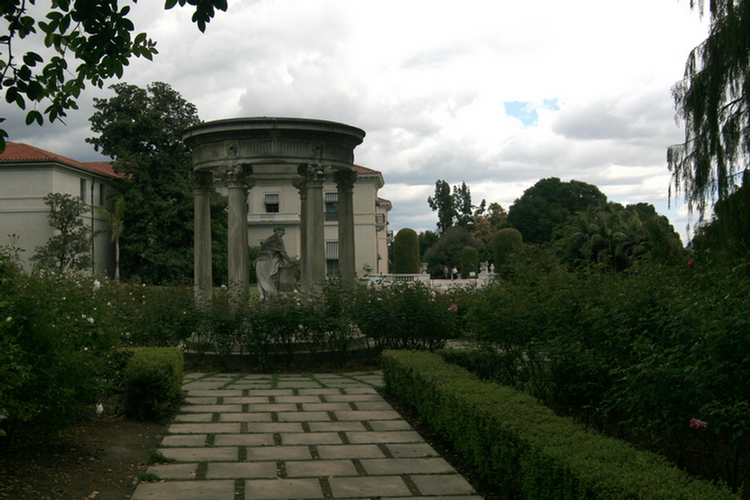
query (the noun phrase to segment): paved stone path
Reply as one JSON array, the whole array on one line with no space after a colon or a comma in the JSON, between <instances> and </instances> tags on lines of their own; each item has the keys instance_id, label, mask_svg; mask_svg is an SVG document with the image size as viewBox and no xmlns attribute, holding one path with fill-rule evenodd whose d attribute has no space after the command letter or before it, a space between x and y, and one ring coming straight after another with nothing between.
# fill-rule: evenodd
<instances>
[{"instance_id":1,"label":"paved stone path","mask_svg":"<svg viewBox=\"0 0 750 500\"><path fill-rule=\"evenodd\" d=\"M372 388L383 384L381 371L364 373L291 375L186 374L184 387L188 392L187 399L162 441L159 451L176 463L149 466L147 472L158 476L163 481L139 484L132 500L214 500L311 499L410 499L417 496L432 500L481 500L471 486Z\"/></svg>"}]
</instances>

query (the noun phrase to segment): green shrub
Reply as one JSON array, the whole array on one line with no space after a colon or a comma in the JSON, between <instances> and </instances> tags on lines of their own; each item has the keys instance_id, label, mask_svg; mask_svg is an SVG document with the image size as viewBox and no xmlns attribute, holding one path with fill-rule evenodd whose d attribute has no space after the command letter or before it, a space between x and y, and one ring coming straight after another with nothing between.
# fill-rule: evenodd
<instances>
[{"instance_id":1,"label":"green shrub","mask_svg":"<svg viewBox=\"0 0 750 500\"><path fill-rule=\"evenodd\" d=\"M478 250L473 247L465 247L462 252L461 263L461 277L464 279L469 278L471 272L479 274L479 259Z\"/></svg>"},{"instance_id":2,"label":"green shrub","mask_svg":"<svg viewBox=\"0 0 750 500\"><path fill-rule=\"evenodd\" d=\"M511 254L519 249L523 244L523 239L521 233L517 230L513 228L505 228L498 231L494 241L494 260L496 272L501 272L504 267L508 263L508 259Z\"/></svg>"},{"instance_id":3,"label":"green shrub","mask_svg":"<svg viewBox=\"0 0 750 500\"><path fill-rule=\"evenodd\" d=\"M125 388L123 396L124 413L130 418L141 420L157 420L166 417L182 399L183 359L182 351L176 348L145 348L135 352L129 362L125 371Z\"/></svg>"},{"instance_id":4,"label":"green shrub","mask_svg":"<svg viewBox=\"0 0 750 500\"><path fill-rule=\"evenodd\" d=\"M72 275L62 275L48 272L25 275L14 273L4 273L0 290L0 410L3 414L2 427L10 441L44 436L65 427L75 420L82 411L88 411L105 390L105 380L109 378L108 365L117 342L117 335L112 327L108 309L94 290L94 279Z\"/></svg>"},{"instance_id":5,"label":"green shrub","mask_svg":"<svg viewBox=\"0 0 750 500\"><path fill-rule=\"evenodd\" d=\"M339 279L329 279L310 299L302 302L302 324L304 331L304 337L307 342L311 353L328 353L341 365L346 361L355 331L352 315L355 304L355 296L351 287L344 284Z\"/></svg>"},{"instance_id":6,"label":"green shrub","mask_svg":"<svg viewBox=\"0 0 750 500\"><path fill-rule=\"evenodd\" d=\"M403 228L397 233L392 245L393 261L393 273L398 274L416 274L420 272L419 238L417 234L413 229Z\"/></svg>"},{"instance_id":7,"label":"green shrub","mask_svg":"<svg viewBox=\"0 0 750 500\"><path fill-rule=\"evenodd\" d=\"M363 285L356 290L356 306L353 311L353 316L357 325L362 333L375 340L377 346L385 348L436 349L444 346L447 339L454 338L458 332L457 310L449 295L436 292L422 282L396 282L382 287Z\"/></svg>"},{"instance_id":8,"label":"green shrub","mask_svg":"<svg viewBox=\"0 0 750 500\"><path fill-rule=\"evenodd\" d=\"M108 300L116 326L121 334L123 345L146 347L175 347L186 341L194 332L204 317L202 312L194 305L194 288L185 286L114 285L102 288L103 294Z\"/></svg>"},{"instance_id":9,"label":"green shrub","mask_svg":"<svg viewBox=\"0 0 750 500\"><path fill-rule=\"evenodd\" d=\"M494 383L482 382L462 368L447 363L434 353L385 351L382 363L387 390L418 412L420 418L452 443L453 447L492 485L506 497L522 499L557 498L678 500L739 499L725 488L690 478L658 455L638 450L625 442L593 432L565 417L560 417L528 395Z\"/></svg>"}]
</instances>

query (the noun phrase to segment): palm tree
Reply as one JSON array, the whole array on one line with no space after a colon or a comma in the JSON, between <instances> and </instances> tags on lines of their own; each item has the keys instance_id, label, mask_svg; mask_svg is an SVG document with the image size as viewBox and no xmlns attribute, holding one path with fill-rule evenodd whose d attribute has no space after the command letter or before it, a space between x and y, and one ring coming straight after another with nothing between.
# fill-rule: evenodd
<instances>
[{"instance_id":1,"label":"palm tree","mask_svg":"<svg viewBox=\"0 0 750 500\"><path fill-rule=\"evenodd\" d=\"M103 207L91 207L95 210L104 218L111 236L111 240L115 245L115 271L114 278L115 282L119 282L120 277L119 266L120 257L119 244L119 240L123 232L124 227L123 218L125 210L125 199L121 196L115 199L114 210L109 210ZM104 232L104 230L97 230L91 236Z\"/></svg>"}]
</instances>

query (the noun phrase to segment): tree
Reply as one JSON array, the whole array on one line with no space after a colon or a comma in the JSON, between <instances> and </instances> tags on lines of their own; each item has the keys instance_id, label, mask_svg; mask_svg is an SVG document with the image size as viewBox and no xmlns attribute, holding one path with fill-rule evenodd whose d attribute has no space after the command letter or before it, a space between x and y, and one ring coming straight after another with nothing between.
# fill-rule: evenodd
<instances>
[{"instance_id":1,"label":"tree","mask_svg":"<svg viewBox=\"0 0 750 500\"><path fill-rule=\"evenodd\" d=\"M461 278L465 279L470 277L472 272L475 273L475 277L479 272L479 256L477 248L470 246L463 249L461 259Z\"/></svg>"},{"instance_id":2,"label":"tree","mask_svg":"<svg viewBox=\"0 0 750 500\"><path fill-rule=\"evenodd\" d=\"M575 180L563 182L558 178L540 179L535 185L525 190L522 196L516 200L509 210L507 220L508 224L521 232L526 243L541 244L551 240L555 229L564 223L570 217L578 211L586 210L590 205L604 206L607 202L607 198L596 186Z\"/></svg>"},{"instance_id":3,"label":"tree","mask_svg":"<svg viewBox=\"0 0 750 500\"><path fill-rule=\"evenodd\" d=\"M117 196L123 197L128 208L124 214L121 250L121 271L124 278L137 276L150 283L191 281L193 265L193 252L194 195L190 174L192 167L190 152L181 140L181 134L187 128L200 123L195 106L185 100L166 83L156 82L144 89L124 83L113 85L116 96L108 99L95 99L94 107L98 110L90 119L93 132L101 135L86 139L97 150L115 159L114 170L120 175L112 187ZM212 215L213 249L217 257L226 253L226 239L219 236L226 233L225 199L214 192L212 199ZM227 273L214 272L218 280Z\"/></svg>"},{"instance_id":4,"label":"tree","mask_svg":"<svg viewBox=\"0 0 750 500\"><path fill-rule=\"evenodd\" d=\"M750 64L750 0L711 0L710 4L710 32L706 40L692 51L687 60L684 79L672 88L678 118L685 121L685 143L669 147L668 162L673 177L669 195L684 193L691 211L697 206L702 218L709 200L723 200L729 195L738 175L747 170L750 150L750 80L747 75ZM704 2L698 0L701 16L704 11ZM695 6L695 0L690 0L691 9Z\"/></svg>"},{"instance_id":5,"label":"tree","mask_svg":"<svg viewBox=\"0 0 750 500\"><path fill-rule=\"evenodd\" d=\"M438 217L437 228L439 234L442 234L449 230L453 225L456 214L456 209L454 203L454 199L451 193L450 184L443 180L436 181L435 193L433 197L428 197L428 203L432 210L437 212Z\"/></svg>"},{"instance_id":6,"label":"tree","mask_svg":"<svg viewBox=\"0 0 750 500\"><path fill-rule=\"evenodd\" d=\"M698 228L692 242L694 248L700 257L714 256L734 264L750 262L750 220L747 215L750 211L750 171L744 177L743 183L724 199L716 202L712 219L701 224Z\"/></svg>"},{"instance_id":7,"label":"tree","mask_svg":"<svg viewBox=\"0 0 750 500\"><path fill-rule=\"evenodd\" d=\"M425 255L428 249L437 242L441 238L435 231L426 230L426 231L419 233L420 255Z\"/></svg>"},{"instance_id":8,"label":"tree","mask_svg":"<svg viewBox=\"0 0 750 500\"><path fill-rule=\"evenodd\" d=\"M601 270L618 272L627 269L637 260L646 258L664 264L674 264L683 252L681 241L666 217L658 214L652 205L644 203L626 206L616 203L609 203L605 206L591 206L577 213L555 231L554 239L548 246L568 266L586 265L597 265Z\"/></svg>"},{"instance_id":9,"label":"tree","mask_svg":"<svg viewBox=\"0 0 750 500\"><path fill-rule=\"evenodd\" d=\"M125 199L121 196L116 198L114 207L111 211L103 207L93 207L105 220L106 224L111 236L111 241L115 246L115 264L114 281L119 283L120 277L120 250L119 241L124 229L124 225L123 221L125 212ZM104 230L96 230L92 236L97 234Z\"/></svg>"},{"instance_id":10,"label":"tree","mask_svg":"<svg viewBox=\"0 0 750 500\"><path fill-rule=\"evenodd\" d=\"M79 271L89 267L91 263L90 230L80 217L88 211L87 205L78 197L74 197L69 194L51 193L44 197L44 203L50 207L50 212L48 216L50 226L54 229L55 233L44 246L36 248L34 256L30 259L37 268L62 272L70 270Z\"/></svg>"},{"instance_id":11,"label":"tree","mask_svg":"<svg viewBox=\"0 0 750 500\"><path fill-rule=\"evenodd\" d=\"M493 202L488 206L487 211L488 212L485 217L491 224L494 229L499 230L507 226L507 218L508 216L505 210L499 203Z\"/></svg>"},{"instance_id":12,"label":"tree","mask_svg":"<svg viewBox=\"0 0 750 500\"><path fill-rule=\"evenodd\" d=\"M51 2L50 7L43 10L30 8L36 0L0 0L0 12L6 27L0 40L0 45L5 45L0 62L0 89L5 89L5 101L25 110L28 100L32 105L26 116L26 124L43 124L45 114L50 122L64 118L68 110L77 108L76 101L88 83L101 88L107 78L122 77L124 68L135 57L143 57L150 60L157 54L156 43L143 32L134 36L136 28L129 16L130 6L119 8L117 0L59 0ZM227 0L166 0L165 8L170 9L176 5L192 4L195 9L192 18L202 33L217 10L227 11ZM42 41L53 55L47 60L38 52L22 50L19 58L17 44L41 45ZM7 132L0 130L0 152L4 151ZM46 101L48 105L41 113L36 107Z\"/></svg>"},{"instance_id":13,"label":"tree","mask_svg":"<svg viewBox=\"0 0 750 500\"><path fill-rule=\"evenodd\" d=\"M407 228L402 228L396 235L393 242L393 272L396 274L416 274L420 272L419 238L417 234L413 229Z\"/></svg>"},{"instance_id":14,"label":"tree","mask_svg":"<svg viewBox=\"0 0 750 500\"><path fill-rule=\"evenodd\" d=\"M444 266L451 268L460 266L462 253L464 248L471 246L478 249L482 247L481 242L474 238L466 228L456 227L443 234L437 242L428 249L423 258L428 265L428 273L433 276L442 276Z\"/></svg>"},{"instance_id":15,"label":"tree","mask_svg":"<svg viewBox=\"0 0 750 500\"><path fill-rule=\"evenodd\" d=\"M523 244L523 238L520 232L513 228L505 228L497 232L493 245L494 251L494 261L496 272L500 272L508 264L510 255L522 248Z\"/></svg>"},{"instance_id":16,"label":"tree","mask_svg":"<svg viewBox=\"0 0 750 500\"><path fill-rule=\"evenodd\" d=\"M471 194L469 188L464 181L460 186L455 185L451 194L451 188L447 181L441 180L437 180L434 196L428 197L428 203L432 210L438 212L438 221L437 225L438 233L442 235L454 227L463 227L471 229L475 221L475 217L484 214L486 203L483 199L479 206L472 205Z\"/></svg>"}]
</instances>

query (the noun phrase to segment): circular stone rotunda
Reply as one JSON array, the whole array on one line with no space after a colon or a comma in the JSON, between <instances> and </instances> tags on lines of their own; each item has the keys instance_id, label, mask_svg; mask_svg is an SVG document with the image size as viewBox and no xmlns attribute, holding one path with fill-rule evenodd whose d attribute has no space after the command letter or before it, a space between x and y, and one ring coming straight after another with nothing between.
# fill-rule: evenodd
<instances>
[{"instance_id":1,"label":"circular stone rotunda","mask_svg":"<svg viewBox=\"0 0 750 500\"><path fill-rule=\"evenodd\" d=\"M323 181L331 177L336 182L339 204L339 270L343 282L353 284L355 279L353 190L356 174L353 169L354 148L364 140L364 130L331 121L294 118L254 117L210 121L188 129L183 134L183 140L192 150L192 157L195 203L194 272L196 300L204 304L210 303L212 290L210 193L217 184L226 186L228 193L228 279L230 296L234 304L246 303L249 286L248 220L247 193L258 180L291 181L299 192L301 205L300 226L302 289L307 293L326 276L324 229Z\"/></svg>"}]
</instances>

